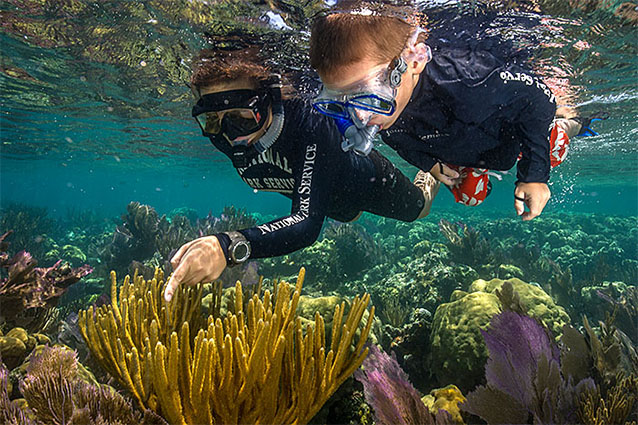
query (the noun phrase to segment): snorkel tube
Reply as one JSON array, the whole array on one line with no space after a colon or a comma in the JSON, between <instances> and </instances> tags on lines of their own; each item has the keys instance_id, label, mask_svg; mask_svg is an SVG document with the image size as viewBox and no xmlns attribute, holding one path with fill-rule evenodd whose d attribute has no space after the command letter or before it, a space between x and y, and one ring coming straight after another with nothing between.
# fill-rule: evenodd
<instances>
[{"instance_id":1,"label":"snorkel tube","mask_svg":"<svg viewBox=\"0 0 638 425\"><path fill-rule=\"evenodd\" d=\"M249 146L233 146L231 153L231 160L235 168L245 168L253 158L269 149L278 138L283 130L284 120L284 110L281 95L281 77L276 73L273 77L264 83L267 94L271 100L271 108L273 119L268 129L263 136Z\"/></svg>"},{"instance_id":2,"label":"snorkel tube","mask_svg":"<svg viewBox=\"0 0 638 425\"><path fill-rule=\"evenodd\" d=\"M261 154L271 147L280 135L282 131L284 122L284 110L281 95L281 87L282 87L280 75L276 74L271 80L267 82L267 88L272 100L271 108L273 116L272 123L264 135L253 144L254 148Z\"/></svg>"}]
</instances>

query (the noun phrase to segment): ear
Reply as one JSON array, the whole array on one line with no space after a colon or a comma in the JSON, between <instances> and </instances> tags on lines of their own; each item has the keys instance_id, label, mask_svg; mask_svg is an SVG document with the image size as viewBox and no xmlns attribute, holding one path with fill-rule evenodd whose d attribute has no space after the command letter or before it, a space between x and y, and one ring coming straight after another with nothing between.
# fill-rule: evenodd
<instances>
[{"instance_id":1,"label":"ear","mask_svg":"<svg viewBox=\"0 0 638 425\"><path fill-rule=\"evenodd\" d=\"M408 56L408 68L415 74L420 74L425 68L426 64L430 61L432 56L430 47L425 44L422 42L410 47L410 52Z\"/></svg>"}]
</instances>

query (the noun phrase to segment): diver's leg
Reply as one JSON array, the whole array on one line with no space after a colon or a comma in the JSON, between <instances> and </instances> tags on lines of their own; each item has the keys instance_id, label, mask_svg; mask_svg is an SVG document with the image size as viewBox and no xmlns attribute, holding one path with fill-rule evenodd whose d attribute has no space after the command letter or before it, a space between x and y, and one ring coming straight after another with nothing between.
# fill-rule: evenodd
<instances>
[{"instance_id":1,"label":"diver's leg","mask_svg":"<svg viewBox=\"0 0 638 425\"><path fill-rule=\"evenodd\" d=\"M440 186L440 182L433 177L430 173L419 170L413 182L414 185L422 191L424 199L424 205L417 219L423 218L429 214L433 201L439 190Z\"/></svg>"}]
</instances>

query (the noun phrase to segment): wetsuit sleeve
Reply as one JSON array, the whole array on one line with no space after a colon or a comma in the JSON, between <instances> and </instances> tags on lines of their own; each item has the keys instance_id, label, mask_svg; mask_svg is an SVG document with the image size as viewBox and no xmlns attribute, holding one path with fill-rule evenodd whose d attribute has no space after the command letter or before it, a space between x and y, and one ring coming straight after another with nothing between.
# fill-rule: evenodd
<instances>
[{"instance_id":1,"label":"wetsuit sleeve","mask_svg":"<svg viewBox=\"0 0 638 425\"><path fill-rule=\"evenodd\" d=\"M308 246L315 242L319 235L325 218L324 207L328 199L331 184L327 166L328 158L317 142L318 138L312 137L313 142L305 144L300 151L303 156L294 171L295 181L291 214L258 226L240 231L251 244L251 258L262 258L282 255L290 253Z\"/></svg>"},{"instance_id":2,"label":"wetsuit sleeve","mask_svg":"<svg viewBox=\"0 0 638 425\"><path fill-rule=\"evenodd\" d=\"M549 179L550 166L550 145L549 140L550 126L554 118L556 109L554 96L546 85L534 77L532 85L526 85L526 93L520 94L528 99L528 103L518 116L517 127L522 138L521 143L521 152L522 156L517 165L517 182L534 182L547 183Z\"/></svg>"},{"instance_id":3,"label":"wetsuit sleeve","mask_svg":"<svg viewBox=\"0 0 638 425\"><path fill-rule=\"evenodd\" d=\"M438 162L435 158L422 150L419 150L418 146L413 149L411 147L415 144L415 140L399 134L398 136L390 138L385 138L384 142L393 149L406 161L412 165L417 167L425 172L429 172L432 167ZM417 139L416 144L421 143ZM408 146L408 150L404 148Z\"/></svg>"}]
</instances>

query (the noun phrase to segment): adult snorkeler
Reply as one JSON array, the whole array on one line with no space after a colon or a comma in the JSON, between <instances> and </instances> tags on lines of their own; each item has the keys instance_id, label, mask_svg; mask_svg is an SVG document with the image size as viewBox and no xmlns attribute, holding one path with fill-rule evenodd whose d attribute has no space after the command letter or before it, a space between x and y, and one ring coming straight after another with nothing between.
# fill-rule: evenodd
<instances>
[{"instance_id":1,"label":"adult snorkeler","mask_svg":"<svg viewBox=\"0 0 638 425\"><path fill-rule=\"evenodd\" d=\"M431 176L422 174L414 184L376 150L369 151L365 156L353 151L344 154L340 147L341 135L332 120L314 111L309 102L296 98L282 99L280 79L266 69L239 53L217 53L202 51L195 61L191 84L198 100L192 110L204 136L208 137L215 147L230 158L235 169L247 184L257 190L278 192L292 200L291 215L248 229L240 229L199 238L183 245L170 260L174 271L167 285L164 298L169 302L179 284L192 284L217 279L226 267L242 264L245 260L283 255L310 245L317 239L326 217L346 222L356 219L363 211L403 221L412 221L428 214L440 184Z\"/></svg>"},{"instance_id":2,"label":"adult snorkeler","mask_svg":"<svg viewBox=\"0 0 638 425\"><path fill-rule=\"evenodd\" d=\"M353 6L320 16L313 23L310 45L311 65L317 70L323 85L313 104L318 111L335 119L345 138L344 149L368 150L378 136L408 162L429 173L449 187L458 202L468 205L479 205L489 193L489 170L508 170L518 161L514 204L516 212L526 221L540 215L550 197L548 182L550 168L565 160L569 138L587 131L591 120L576 118L555 119L556 103L551 90L524 67L504 60L489 51L478 50L476 46L452 44L433 50L425 43L426 32L410 20L416 16L411 13L389 16L386 8L376 11L359 2Z\"/></svg>"}]
</instances>

